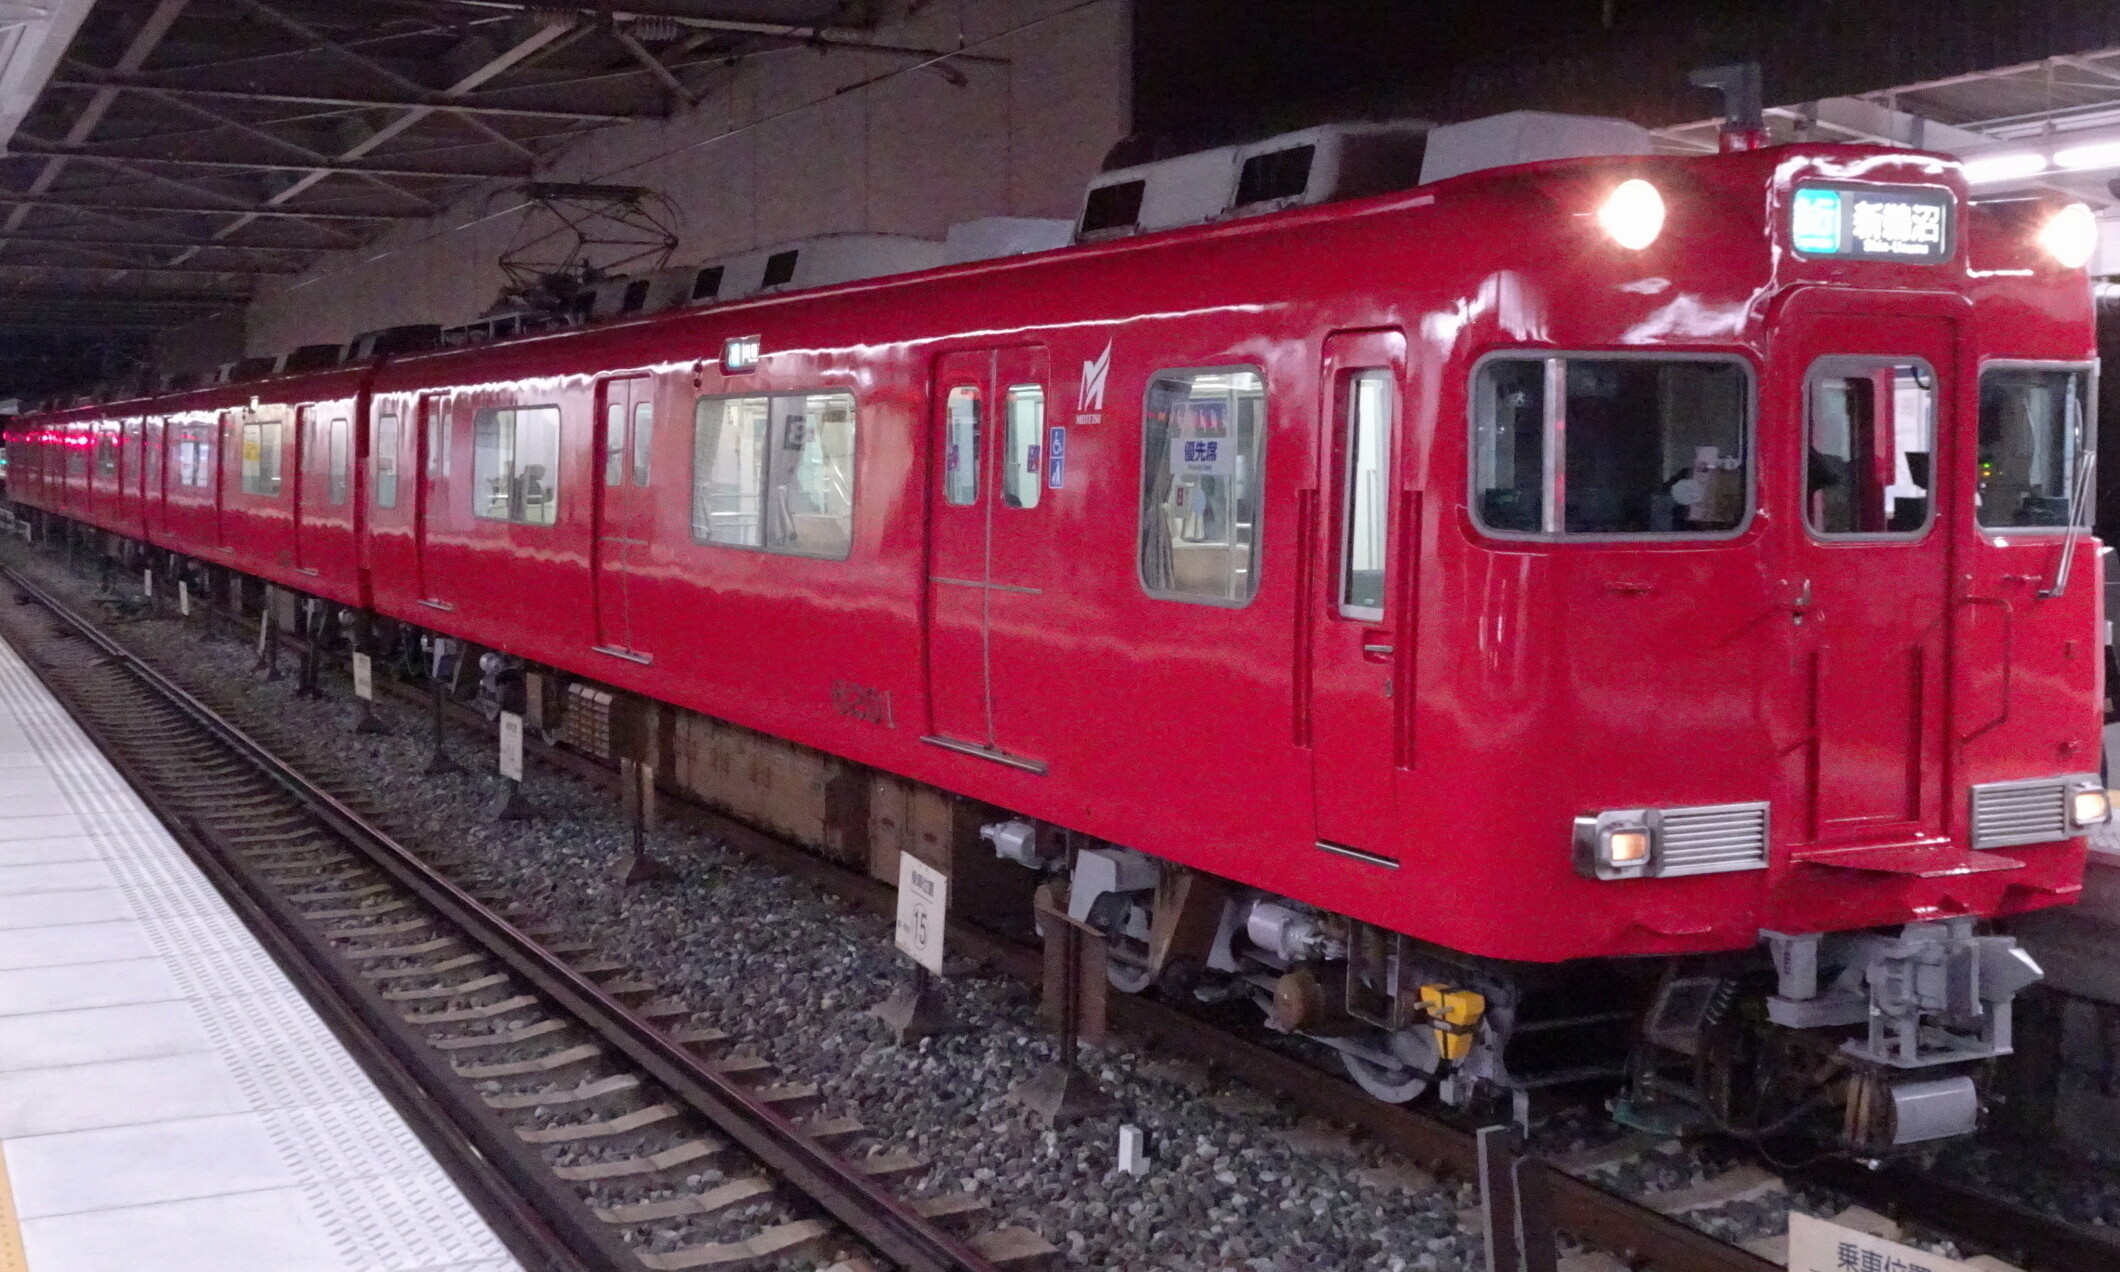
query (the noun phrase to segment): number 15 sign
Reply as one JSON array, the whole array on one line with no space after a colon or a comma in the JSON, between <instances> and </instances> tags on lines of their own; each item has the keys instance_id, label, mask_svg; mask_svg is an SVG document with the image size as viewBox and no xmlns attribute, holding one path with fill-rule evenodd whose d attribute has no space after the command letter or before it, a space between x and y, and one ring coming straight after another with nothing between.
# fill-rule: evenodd
<instances>
[{"instance_id":1,"label":"number 15 sign","mask_svg":"<svg viewBox=\"0 0 2120 1272\"><path fill-rule=\"evenodd\" d=\"M902 851L896 923L896 945L919 965L937 974L942 972L949 883L949 877Z\"/></svg>"}]
</instances>

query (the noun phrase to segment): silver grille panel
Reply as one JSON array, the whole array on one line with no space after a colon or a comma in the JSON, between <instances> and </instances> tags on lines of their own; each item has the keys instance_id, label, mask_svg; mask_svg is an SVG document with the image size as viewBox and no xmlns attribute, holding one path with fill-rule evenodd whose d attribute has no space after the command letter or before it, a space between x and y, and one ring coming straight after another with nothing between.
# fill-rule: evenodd
<instances>
[{"instance_id":1,"label":"silver grille panel","mask_svg":"<svg viewBox=\"0 0 2120 1272\"><path fill-rule=\"evenodd\" d=\"M1767 868L1768 862L1768 804L1760 802L1659 810L1658 857L1652 873L1662 878Z\"/></svg>"},{"instance_id":2,"label":"silver grille panel","mask_svg":"<svg viewBox=\"0 0 2120 1272\"><path fill-rule=\"evenodd\" d=\"M2069 824L2069 795L2071 788L2084 784L2100 785L2098 777L2087 774L1984 784L1972 788L1972 846L1976 849L2045 843L2064 840L2080 833Z\"/></svg>"}]
</instances>

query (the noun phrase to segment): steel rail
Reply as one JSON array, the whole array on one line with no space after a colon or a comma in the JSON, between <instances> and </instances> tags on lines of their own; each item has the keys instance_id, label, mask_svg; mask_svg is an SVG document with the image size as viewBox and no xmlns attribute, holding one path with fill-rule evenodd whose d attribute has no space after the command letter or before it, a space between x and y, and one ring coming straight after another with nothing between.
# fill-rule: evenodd
<instances>
[{"instance_id":1,"label":"steel rail","mask_svg":"<svg viewBox=\"0 0 2120 1272\"><path fill-rule=\"evenodd\" d=\"M923 1218L857 1167L811 1138L786 1117L678 1043L424 862L380 828L270 752L231 722L14 568L0 565L12 585L76 630L102 654L276 783L379 869L481 944L541 993L591 1027L603 1039L862 1241L907 1272L998 1272L994 1265L968 1245Z\"/></svg>"}]
</instances>

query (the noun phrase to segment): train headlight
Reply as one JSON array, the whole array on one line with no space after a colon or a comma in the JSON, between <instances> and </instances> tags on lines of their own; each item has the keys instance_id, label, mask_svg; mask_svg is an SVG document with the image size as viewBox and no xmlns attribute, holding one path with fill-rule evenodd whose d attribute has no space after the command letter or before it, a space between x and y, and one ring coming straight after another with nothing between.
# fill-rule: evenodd
<instances>
[{"instance_id":1,"label":"train headlight","mask_svg":"<svg viewBox=\"0 0 2120 1272\"><path fill-rule=\"evenodd\" d=\"M2107 823L2111 812L2108 792L2099 784L2095 785L2079 785L2071 790L2069 798L2070 817L2073 827L2080 830Z\"/></svg>"},{"instance_id":2,"label":"train headlight","mask_svg":"<svg viewBox=\"0 0 2120 1272\"><path fill-rule=\"evenodd\" d=\"M2099 227L2090 209L2084 203L2071 203L2056 211L2038 231L2039 245L2063 268L2074 269L2086 266L2096 251L2099 241Z\"/></svg>"},{"instance_id":3,"label":"train headlight","mask_svg":"<svg viewBox=\"0 0 2120 1272\"><path fill-rule=\"evenodd\" d=\"M1654 856L1655 836L1648 810L1617 810L1579 817L1575 824L1576 865L1579 872L1587 876L1604 880L1635 878L1648 874Z\"/></svg>"},{"instance_id":4,"label":"train headlight","mask_svg":"<svg viewBox=\"0 0 2120 1272\"><path fill-rule=\"evenodd\" d=\"M1642 178L1629 178L1614 188L1597 210L1596 219L1600 228L1619 246L1631 250L1645 249L1659 237L1664 224L1666 212L1663 198L1655 186Z\"/></svg>"}]
</instances>

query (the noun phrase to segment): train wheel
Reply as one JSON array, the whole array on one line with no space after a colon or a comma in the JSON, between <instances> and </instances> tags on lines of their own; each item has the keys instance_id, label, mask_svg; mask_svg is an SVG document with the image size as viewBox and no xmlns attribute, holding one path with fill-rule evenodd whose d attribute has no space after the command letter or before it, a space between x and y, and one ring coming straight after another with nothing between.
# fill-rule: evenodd
<instances>
[{"instance_id":1,"label":"train wheel","mask_svg":"<svg viewBox=\"0 0 2120 1272\"><path fill-rule=\"evenodd\" d=\"M1386 1103L1399 1104L1407 1103L1423 1095L1433 1083L1439 1062L1432 1033L1426 1029L1415 1028L1398 1032L1389 1037L1386 1047L1396 1063L1387 1063L1348 1051L1340 1052L1347 1073L1365 1092Z\"/></svg>"}]
</instances>

